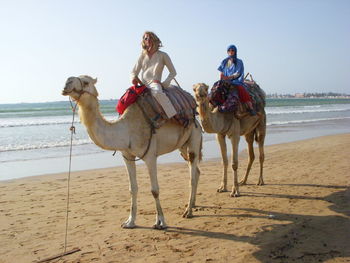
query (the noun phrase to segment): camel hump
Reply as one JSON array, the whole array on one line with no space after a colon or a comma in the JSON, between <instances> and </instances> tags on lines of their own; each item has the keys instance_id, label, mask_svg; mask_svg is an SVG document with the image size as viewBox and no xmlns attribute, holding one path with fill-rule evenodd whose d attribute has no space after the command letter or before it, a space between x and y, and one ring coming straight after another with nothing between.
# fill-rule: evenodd
<instances>
[{"instance_id":1,"label":"camel hump","mask_svg":"<svg viewBox=\"0 0 350 263\"><path fill-rule=\"evenodd\" d=\"M187 127L191 122L195 120L196 110L196 102L193 97L190 93L176 86L171 86L163 90L170 100L174 107L177 113L172 119L182 126ZM138 97L137 103L141 108L144 114L154 128L158 128L162 126L168 119L164 111L158 102L154 98L149 90L148 90Z\"/></svg>"}]
</instances>

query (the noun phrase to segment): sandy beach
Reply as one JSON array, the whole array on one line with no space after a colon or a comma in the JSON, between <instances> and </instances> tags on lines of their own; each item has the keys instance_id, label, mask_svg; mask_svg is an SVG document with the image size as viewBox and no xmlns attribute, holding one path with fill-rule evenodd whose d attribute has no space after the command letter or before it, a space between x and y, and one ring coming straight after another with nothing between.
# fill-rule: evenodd
<instances>
[{"instance_id":1,"label":"sandy beach","mask_svg":"<svg viewBox=\"0 0 350 263\"><path fill-rule=\"evenodd\" d=\"M216 193L221 179L221 159L207 160L201 163L201 175L194 218L185 220L182 216L189 193L189 177L187 163L159 164L160 199L168 226L167 230L153 230L152 226L155 220L155 205L150 189L150 182L144 165L138 165L138 181L139 187L137 229L124 229L119 226L128 218L130 200L126 170L122 167L74 172L71 176L69 225L68 232L68 250L79 247L80 251L51 262L350 262L350 161L350 134L340 134L289 143L267 146L264 178L266 185L262 186L255 185L258 179L258 154L247 185L240 188L241 197L231 198L228 193ZM67 174L63 173L0 182L0 262L34 262L62 253L65 233ZM239 176L243 176L247 162L247 155L245 151L240 154Z\"/></svg>"}]
</instances>

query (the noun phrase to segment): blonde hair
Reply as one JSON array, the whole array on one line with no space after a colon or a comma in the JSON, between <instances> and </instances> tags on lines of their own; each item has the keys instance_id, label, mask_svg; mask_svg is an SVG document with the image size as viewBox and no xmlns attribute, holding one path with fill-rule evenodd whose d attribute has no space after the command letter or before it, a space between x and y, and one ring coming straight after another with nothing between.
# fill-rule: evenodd
<instances>
[{"instance_id":1,"label":"blonde hair","mask_svg":"<svg viewBox=\"0 0 350 263\"><path fill-rule=\"evenodd\" d=\"M155 33L150 31L146 31L143 35L141 44L144 51L145 49L146 51L146 46L144 40L144 36L147 35L149 36L151 42L156 49L156 50L160 50L158 49L163 46L161 41Z\"/></svg>"}]
</instances>

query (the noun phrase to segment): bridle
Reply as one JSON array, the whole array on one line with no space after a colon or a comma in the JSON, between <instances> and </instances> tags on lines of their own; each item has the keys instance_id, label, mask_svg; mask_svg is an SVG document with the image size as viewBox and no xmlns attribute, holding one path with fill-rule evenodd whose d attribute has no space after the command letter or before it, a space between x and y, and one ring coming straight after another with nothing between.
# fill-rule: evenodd
<instances>
[{"instance_id":1,"label":"bridle","mask_svg":"<svg viewBox=\"0 0 350 263\"><path fill-rule=\"evenodd\" d=\"M97 97L97 96L89 91L85 90L84 89L84 84L82 80L78 77L76 77L79 81L81 86L81 90L79 91L78 91L74 89L75 92L79 94L79 95L78 99L74 100L78 102L81 96L85 93L87 93L95 97L96 99Z\"/></svg>"},{"instance_id":2,"label":"bridle","mask_svg":"<svg viewBox=\"0 0 350 263\"><path fill-rule=\"evenodd\" d=\"M76 89L72 89L80 96L76 99L72 99L72 98L70 95L69 98L70 104L74 114L75 111L77 106L77 105L81 97L84 93L87 93L91 95L96 98L97 98L97 96L89 91L85 90L84 89L84 85L82 80L78 77L76 77L79 81L81 86L81 90L77 91ZM73 107L73 102L75 102L75 104ZM69 81L68 84L70 83Z\"/></svg>"}]
</instances>

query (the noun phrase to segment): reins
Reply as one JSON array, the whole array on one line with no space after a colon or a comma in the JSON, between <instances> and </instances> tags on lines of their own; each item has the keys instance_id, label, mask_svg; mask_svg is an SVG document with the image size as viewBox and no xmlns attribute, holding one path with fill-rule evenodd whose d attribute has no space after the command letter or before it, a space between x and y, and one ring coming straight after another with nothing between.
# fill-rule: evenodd
<instances>
[{"instance_id":1,"label":"reins","mask_svg":"<svg viewBox=\"0 0 350 263\"><path fill-rule=\"evenodd\" d=\"M69 169L67 183L67 196L66 215L66 220L65 233L64 252L62 253L66 253L67 244L68 230L69 209L70 193L70 184L71 172L72 154L73 138L73 134L75 134L75 129L74 122L76 109L78 104L76 103L75 103L74 107L71 99L69 96L69 99L72 111L72 121L70 129L71 133L70 144L69 166Z\"/></svg>"},{"instance_id":2,"label":"reins","mask_svg":"<svg viewBox=\"0 0 350 263\"><path fill-rule=\"evenodd\" d=\"M42 263L57 259L59 259L59 260L64 256L72 254L81 251L79 248L75 248L69 251L67 251L68 231L69 212L70 190L71 167L72 152L73 138L73 134L75 134L74 120L75 116L75 112L77 107L77 102L73 107L73 104L71 99L69 96L70 105L73 113L72 122L70 129L71 133L70 144L70 146L69 169L67 181L67 194L66 215L65 231L64 244L64 251L61 253L57 255L42 259L43 260L35 261L38 263Z\"/></svg>"},{"instance_id":3,"label":"reins","mask_svg":"<svg viewBox=\"0 0 350 263\"><path fill-rule=\"evenodd\" d=\"M64 251L62 255L66 254L67 249L68 233L69 212L70 196L70 184L71 174L72 154L73 140L73 136L75 133L75 128L74 124L76 108L77 108L78 102L84 92L85 91L81 92L79 97L76 101L75 105L73 107L73 103L71 98L69 95L69 100L72 112L72 121L70 129L71 133L70 144L69 165L69 168L67 182L67 195L66 214L65 235L64 247ZM78 78L80 82L80 83L83 90L83 84L80 78Z\"/></svg>"},{"instance_id":4,"label":"reins","mask_svg":"<svg viewBox=\"0 0 350 263\"><path fill-rule=\"evenodd\" d=\"M71 254L81 251L79 248L75 248L69 251L67 251L68 231L69 213L70 195L70 189L71 169L72 152L73 138L73 134L75 134L75 128L74 123L75 113L77 106L77 102L73 107L73 104L71 99L69 96L69 100L71 108L73 113L72 122L70 129L71 133L70 144L70 146L69 169L67 181L67 194L66 215L65 231L64 244L64 251L60 254L37 261L38 263L42 263L57 259L62 259L62 257Z\"/></svg>"},{"instance_id":5,"label":"reins","mask_svg":"<svg viewBox=\"0 0 350 263\"><path fill-rule=\"evenodd\" d=\"M69 95L69 100L73 115L72 117L72 121L70 129L71 133L70 144L69 167L67 182L67 194L66 215L65 229L64 246L64 251L58 255L57 255L37 261L39 263L47 262L52 260L59 259L59 260L64 256L81 251L79 248L75 248L67 252L68 234L69 210L70 198L70 186L71 174L72 154L73 138L73 134L75 134L75 128L74 124L75 114L78 103L79 100L84 93L88 93L93 96L98 97L96 95L90 92L83 89L84 85L81 79L77 78L79 81L81 85L81 91L76 91L75 89L75 92L79 94L79 97L75 100L75 104L74 106L71 98Z\"/></svg>"}]
</instances>

